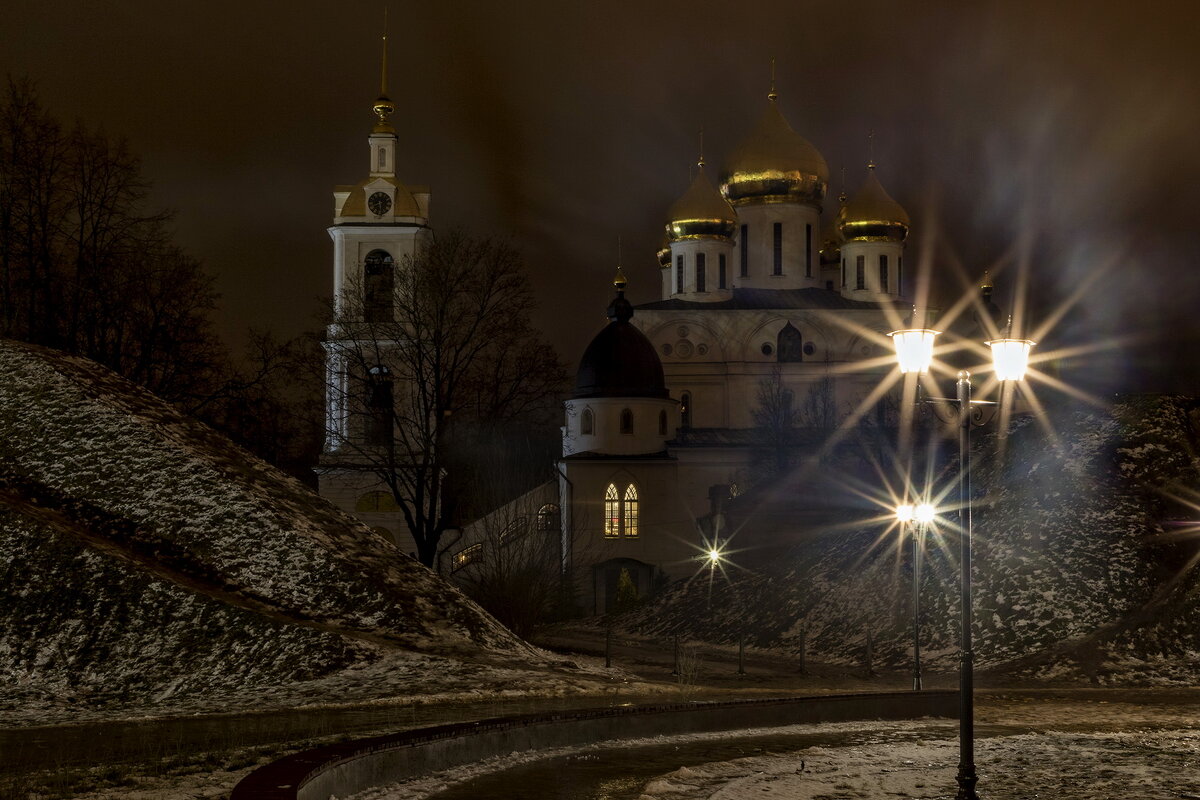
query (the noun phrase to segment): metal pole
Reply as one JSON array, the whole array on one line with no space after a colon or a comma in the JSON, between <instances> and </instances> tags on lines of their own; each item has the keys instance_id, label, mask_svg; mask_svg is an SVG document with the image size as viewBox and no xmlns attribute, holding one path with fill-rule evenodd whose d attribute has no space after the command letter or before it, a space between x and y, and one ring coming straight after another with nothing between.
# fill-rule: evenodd
<instances>
[{"instance_id":1,"label":"metal pole","mask_svg":"<svg viewBox=\"0 0 1200 800\"><path fill-rule=\"evenodd\" d=\"M960 675L960 760L957 777L958 789L955 800L978 800L975 789L978 779L974 763L973 708L972 598L971 587L972 552L972 525L970 471L971 387L969 373L965 370L958 373L957 388L957 401L959 413L959 491L961 616Z\"/></svg>"},{"instance_id":2,"label":"metal pole","mask_svg":"<svg viewBox=\"0 0 1200 800\"><path fill-rule=\"evenodd\" d=\"M921 551L923 544L923 524L919 522L915 528L910 522L910 534L912 538L913 556L913 631L914 653L914 679L913 688L915 692L923 689L922 683L920 651L920 600L919 596L920 586Z\"/></svg>"}]
</instances>

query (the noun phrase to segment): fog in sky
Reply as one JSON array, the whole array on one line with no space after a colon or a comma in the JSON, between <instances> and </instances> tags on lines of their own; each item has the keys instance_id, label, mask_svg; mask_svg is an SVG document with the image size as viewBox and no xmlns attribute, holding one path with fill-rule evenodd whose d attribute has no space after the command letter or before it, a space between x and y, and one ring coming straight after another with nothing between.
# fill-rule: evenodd
<instances>
[{"instance_id":1,"label":"fog in sky","mask_svg":"<svg viewBox=\"0 0 1200 800\"><path fill-rule=\"evenodd\" d=\"M660 281L655 255L668 205L686 188L703 127L706 160L718 169L767 103L771 58L776 57L781 108L793 126L826 156L833 178L825 216L836 210L836 194L859 186L871 147L883 185L914 217L908 261L934 265L938 299L947 304L960 294L959 266L972 280L991 267L1002 303L1012 302L1017 264L1027 266L1030 301L1043 317L1097 271L1104 271L1049 338L1060 344L1136 338L1145 346L1108 351L1093 362L1114 387L1200 389L1194 353L1200 342L1200 224L1199 5L1192 3L896 2L466 2L392 3L390 93L397 104L401 180L431 185L433 224L511 238L527 259L542 306L532 315L571 363L603 322L620 238L634 302L658 299ZM220 278L222 328L234 341L252 324L289 336L310 328L331 283L332 188L366 177L371 102L377 94L383 2L42 2L10 3L0 30L0 68L36 80L43 102L61 116L128 138L154 185L153 201L175 210L178 240Z\"/></svg>"}]
</instances>

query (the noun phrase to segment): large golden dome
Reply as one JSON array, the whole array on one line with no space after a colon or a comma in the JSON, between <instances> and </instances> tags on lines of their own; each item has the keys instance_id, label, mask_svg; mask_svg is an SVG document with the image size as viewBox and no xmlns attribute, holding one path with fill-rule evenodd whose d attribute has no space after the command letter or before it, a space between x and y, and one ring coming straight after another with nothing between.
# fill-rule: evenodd
<instances>
[{"instance_id":1,"label":"large golden dome","mask_svg":"<svg viewBox=\"0 0 1200 800\"><path fill-rule=\"evenodd\" d=\"M820 206L827 189L829 177L827 162L815 147L792 129L779 110L773 95L766 110L753 131L735 150L729 159L721 180L721 193L734 205L776 202L797 202Z\"/></svg>"},{"instance_id":2,"label":"large golden dome","mask_svg":"<svg viewBox=\"0 0 1200 800\"><path fill-rule=\"evenodd\" d=\"M703 162L698 167L696 176L688 190L670 208L668 214L667 234L670 241L701 238L732 238L737 224L737 214L730 205L712 185L705 173Z\"/></svg>"},{"instance_id":3,"label":"large golden dome","mask_svg":"<svg viewBox=\"0 0 1200 800\"><path fill-rule=\"evenodd\" d=\"M906 239L910 224L910 219L904 208L887 194L876 177L874 164L869 164L867 179L851 201L841 208L837 218L838 230L845 241L891 241L902 242Z\"/></svg>"}]
</instances>

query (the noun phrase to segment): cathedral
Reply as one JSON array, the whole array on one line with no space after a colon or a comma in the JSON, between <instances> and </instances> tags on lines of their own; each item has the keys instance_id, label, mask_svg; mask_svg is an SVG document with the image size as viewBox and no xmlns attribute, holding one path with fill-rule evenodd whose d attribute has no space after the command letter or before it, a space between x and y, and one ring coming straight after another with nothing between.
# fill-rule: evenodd
<instances>
[{"instance_id":1,"label":"cathedral","mask_svg":"<svg viewBox=\"0 0 1200 800\"><path fill-rule=\"evenodd\" d=\"M631 582L641 596L667 580L691 575L716 535L710 522L722 501L753 487L773 414L813 447L845 420L880 425L887 410L875 390L890 367L885 337L911 309L904 255L910 217L884 189L871 163L857 192L829 203L829 167L819 151L789 125L773 87L761 115L712 179L702 158L690 186L664 214L665 237L658 258L661 299L635 307L625 296L627 278L618 266L612 297L596 297L597 308L608 302L608 321L581 356L573 390L564 404L561 455L552 480L483 519L467 521L437 564L450 578L485 561L488 548L503 548L525 526L550 550L584 609L600 612L613 606L618 582ZM366 287L362 317L389 313L396 269L429 232L429 189L402 184L396 173L396 133L386 120L395 107L384 95L373 106L378 120L368 137L370 165L365 180L335 189L332 227L334 297L345 298L349 285ZM356 469L346 444L381 432L351 421L344 384L351 370L342 358L353 332L332 325L327 336L327 441L321 469L320 493L408 550L403 523L390 493L368 470ZM389 395L362 399L367 406L392 403ZM653 280L639 269L636 281Z\"/></svg>"}]
</instances>

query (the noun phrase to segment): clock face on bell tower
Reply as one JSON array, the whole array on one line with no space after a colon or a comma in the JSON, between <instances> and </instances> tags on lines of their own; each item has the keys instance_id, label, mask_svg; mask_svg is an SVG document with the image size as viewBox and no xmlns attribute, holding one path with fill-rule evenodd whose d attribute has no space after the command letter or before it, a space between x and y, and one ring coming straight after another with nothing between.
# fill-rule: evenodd
<instances>
[{"instance_id":1,"label":"clock face on bell tower","mask_svg":"<svg viewBox=\"0 0 1200 800\"><path fill-rule=\"evenodd\" d=\"M368 199L368 207L371 212L377 216L381 216L385 214L390 210L392 203L390 196L383 192L374 192Z\"/></svg>"}]
</instances>

